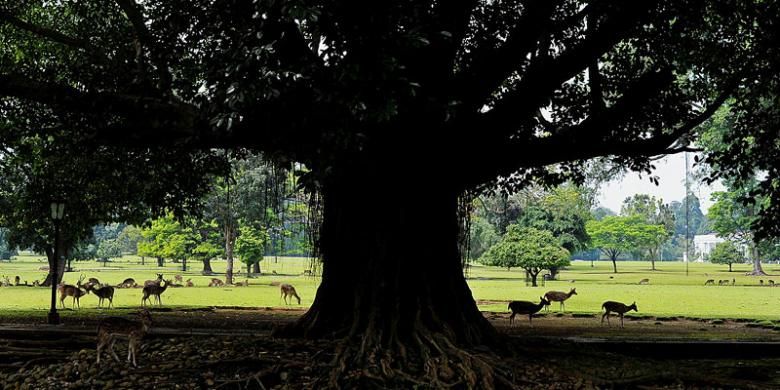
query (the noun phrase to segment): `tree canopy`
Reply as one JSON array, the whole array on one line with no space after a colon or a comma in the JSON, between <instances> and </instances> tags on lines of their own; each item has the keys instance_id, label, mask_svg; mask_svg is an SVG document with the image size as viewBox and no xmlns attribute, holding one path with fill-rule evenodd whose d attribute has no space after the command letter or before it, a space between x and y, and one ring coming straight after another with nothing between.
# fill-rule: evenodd
<instances>
[{"instance_id":1,"label":"tree canopy","mask_svg":"<svg viewBox=\"0 0 780 390\"><path fill-rule=\"evenodd\" d=\"M710 254L709 259L710 262L716 264L728 264L730 273L732 270L732 264L743 260L744 256L738 247L731 241L726 241L717 244Z\"/></svg>"},{"instance_id":2,"label":"tree canopy","mask_svg":"<svg viewBox=\"0 0 780 390\"><path fill-rule=\"evenodd\" d=\"M510 269L516 266L527 271L532 279L532 285L537 286L537 276L542 270L563 267L569 265L570 252L563 247L560 241L551 232L533 228L521 227L517 225L510 225L501 240L481 256L480 261L485 264L503 267Z\"/></svg>"}]
</instances>

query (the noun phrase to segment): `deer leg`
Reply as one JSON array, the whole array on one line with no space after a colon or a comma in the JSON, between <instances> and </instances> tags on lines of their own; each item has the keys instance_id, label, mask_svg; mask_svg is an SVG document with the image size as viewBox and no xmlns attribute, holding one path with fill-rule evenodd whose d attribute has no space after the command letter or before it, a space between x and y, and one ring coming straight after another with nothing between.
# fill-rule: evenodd
<instances>
[{"instance_id":1,"label":"deer leg","mask_svg":"<svg viewBox=\"0 0 780 390\"><path fill-rule=\"evenodd\" d=\"M622 313L621 312L620 317L621 328L624 328L624 317Z\"/></svg>"},{"instance_id":2,"label":"deer leg","mask_svg":"<svg viewBox=\"0 0 780 390\"><path fill-rule=\"evenodd\" d=\"M562 300L560 303L560 307L561 311L565 312L564 303Z\"/></svg>"},{"instance_id":3,"label":"deer leg","mask_svg":"<svg viewBox=\"0 0 780 390\"><path fill-rule=\"evenodd\" d=\"M529 314L529 323L531 327L533 327L532 320L532 318L533 314Z\"/></svg>"},{"instance_id":4,"label":"deer leg","mask_svg":"<svg viewBox=\"0 0 780 390\"><path fill-rule=\"evenodd\" d=\"M114 358L117 362L120 362L120 360L114 350L114 346L116 342L116 338L112 336L111 339L109 346L109 350Z\"/></svg>"},{"instance_id":5,"label":"deer leg","mask_svg":"<svg viewBox=\"0 0 780 390\"><path fill-rule=\"evenodd\" d=\"M160 306L162 305L161 298L161 296L157 296L157 299Z\"/></svg>"},{"instance_id":6,"label":"deer leg","mask_svg":"<svg viewBox=\"0 0 780 390\"><path fill-rule=\"evenodd\" d=\"M510 327L512 325L515 315L515 313L512 313L509 318Z\"/></svg>"},{"instance_id":7,"label":"deer leg","mask_svg":"<svg viewBox=\"0 0 780 390\"><path fill-rule=\"evenodd\" d=\"M99 337L99 341L97 347L97 362L99 365L100 361L100 357L102 349L105 346L106 342L105 338L101 337Z\"/></svg>"}]
</instances>

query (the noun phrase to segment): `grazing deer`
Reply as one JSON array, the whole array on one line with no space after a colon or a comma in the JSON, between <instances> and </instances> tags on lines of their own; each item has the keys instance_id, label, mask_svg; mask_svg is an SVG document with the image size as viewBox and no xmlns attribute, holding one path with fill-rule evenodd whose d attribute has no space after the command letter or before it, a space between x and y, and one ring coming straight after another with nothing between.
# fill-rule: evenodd
<instances>
[{"instance_id":1,"label":"grazing deer","mask_svg":"<svg viewBox=\"0 0 780 390\"><path fill-rule=\"evenodd\" d=\"M98 307L102 306L104 299L108 299L109 302L108 307L111 308L113 299L114 291L114 287L108 286L104 286L100 287L98 283L98 288L95 288L96 284L88 283L85 287L87 293L94 293L99 299Z\"/></svg>"},{"instance_id":2,"label":"grazing deer","mask_svg":"<svg viewBox=\"0 0 780 390\"><path fill-rule=\"evenodd\" d=\"M731 282L727 280L719 280L718 283L720 285L727 285Z\"/></svg>"},{"instance_id":3,"label":"grazing deer","mask_svg":"<svg viewBox=\"0 0 780 390\"><path fill-rule=\"evenodd\" d=\"M139 313L140 321L134 321L117 317L108 317L101 320L98 326L97 333L98 342L97 347L97 363L100 364L100 357L102 349L107 345L110 352L116 361L120 360L114 351L113 347L118 337L125 338L129 340L127 361L136 366L136 357L142 338L148 333L152 323L152 319L148 310L144 309Z\"/></svg>"},{"instance_id":4,"label":"grazing deer","mask_svg":"<svg viewBox=\"0 0 780 390\"><path fill-rule=\"evenodd\" d=\"M143 292L142 303L145 307L145 303L149 298L152 294L155 298L155 300L160 306L162 305L161 300L161 295L167 288L169 284L168 280L163 280L164 284L158 285L152 285L143 287Z\"/></svg>"},{"instance_id":5,"label":"grazing deer","mask_svg":"<svg viewBox=\"0 0 780 390\"><path fill-rule=\"evenodd\" d=\"M705 281L704 285L714 285L714 279L707 279L709 280Z\"/></svg>"},{"instance_id":6,"label":"grazing deer","mask_svg":"<svg viewBox=\"0 0 780 390\"><path fill-rule=\"evenodd\" d=\"M559 291L549 291L545 293L544 298L549 302L560 302L560 309L565 312L564 302L568 299L573 295L577 295L576 289L571 287L571 290L567 293ZM544 308L547 309L547 307Z\"/></svg>"},{"instance_id":7,"label":"grazing deer","mask_svg":"<svg viewBox=\"0 0 780 390\"><path fill-rule=\"evenodd\" d=\"M239 282L235 283L235 286L241 287L245 286L249 286L249 281L247 278L247 280L243 282Z\"/></svg>"},{"instance_id":8,"label":"grazing deer","mask_svg":"<svg viewBox=\"0 0 780 390\"><path fill-rule=\"evenodd\" d=\"M157 274L157 279L155 280L146 280L144 283L144 288L151 286L160 286L161 283L163 279L163 275L161 274Z\"/></svg>"},{"instance_id":9,"label":"grazing deer","mask_svg":"<svg viewBox=\"0 0 780 390\"><path fill-rule=\"evenodd\" d=\"M734 277L732 280L732 285L735 285L736 283L736 281Z\"/></svg>"},{"instance_id":10,"label":"grazing deer","mask_svg":"<svg viewBox=\"0 0 780 390\"><path fill-rule=\"evenodd\" d=\"M186 281L186 287L194 287L194 283L192 282L191 278Z\"/></svg>"},{"instance_id":11,"label":"grazing deer","mask_svg":"<svg viewBox=\"0 0 780 390\"><path fill-rule=\"evenodd\" d=\"M37 270L42 271L49 271L49 266L42 266Z\"/></svg>"},{"instance_id":12,"label":"grazing deer","mask_svg":"<svg viewBox=\"0 0 780 390\"><path fill-rule=\"evenodd\" d=\"M40 286L40 282L37 280L35 280L32 285L34 286L32 287L38 287Z\"/></svg>"},{"instance_id":13,"label":"grazing deer","mask_svg":"<svg viewBox=\"0 0 780 390\"><path fill-rule=\"evenodd\" d=\"M297 299L299 306L301 302L301 300L293 286L289 284L281 284L280 287L281 292L281 296L284 300L286 304L291 304L291 299L293 298L290 298L290 303L288 303L288 296L293 297Z\"/></svg>"},{"instance_id":14,"label":"grazing deer","mask_svg":"<svg viewBox=\"0 0 780 390\"><path fill-rule=\"evenodd\" d=\"M639 281L639 284L642 285L646 285L650 283L650 280L646 278L647 279L643 279Z\"/></svg>"},{"instance_id":15,"label":"grazing deer","mask_svg":"<svg viewBox=\"0 0 780 390\"><path fill-rule=\"evenodd\" d=\"M136 281L132 278L128 278L118 285L117 284L117 288L131 288L137 286L137 285Z\"/></svg>"},{"instance_id":16,"label":"grazing deer","mask_svg":"<svg viewBox=\"0 0 780 390\"><path fill-rule=\"evenodd\" d=\"M220 279L216 278L212 278L210 284L209 282L209 287L220 287L224 286L224 282Z\"/></svg>"},{"instance_id":17,"label":"grazing deer","mask_svg":"<svg viewBox=\"0 0 780 390\"><path fill-rule=\"evenodd\" d=\"M760 282L760 285L762 285L764 284L764 280L762 279L758 281Z\"/></svg>"},{"instance_id":18,"label":"grazing deer","mask_svg":"<svg viewBox=\"0 0 780 390\"><path fill-rule=\"evenodd\" d=\"M772 280L768 280L768 284L771 286L774 286L775 284L776 283Z\"/></svg>"},{"instance_id":19,"label":"grazing deer","mask_svg":"<svg viewBox=\"0 0 780 390\"><path fill-rule=\"evenodd\" d=\"M276 271L274 270L272 270L272 274L274 275L278 275Z\"/></svg>"},{"instance_id":20,"label":"grazing deer","mask_svg":"<svg viewBox=\"0 0 780 390\"><path fill-rule=\"evenodd\" d=\"M183 283L183 280L181 275L179 274L175 275L174 278L175 282L179 283Z\"/></svg>"},{"instance_id":21,"label":"grazing deer","mask_svg":"<svg viewBox=\"0 0 780 390\"><path fill-rule=\"evenodd\" d=\"M601 323L603 324L605 316L609 325L610 324L609 319L609 313L613 312L618 314L620 318L621 328L625 327L624 326L624 314L631 310L638 311L637 307L635 302L630 305L626 305L622 303L613 301L607 301L602 304L602 308L605 309L605 313L602 316Z\"/></svg>"},{"instance_id":22,"label":"grazing deer","mask_svg":"<svg viewBox=\"0 0 780 390\"><path fill-rule=\"evenodd\" d=\"M73 301L72 306L77 305L80 309L80 298L88 293L81 289L81 284L85 278L84 275L81 275L78 281L76 286L65 284L59 284L58 289L60 293L60 303L63 308L65 307L64 303L64 299L69 296L73 297Z\"/></svg>"},{"instance_id":23,"label":"grazing deer","mask_svg":"<svg viewBox=\"0 0 780 390\"><path fill-rule=\"evenodd\" d=\"M540 304L535 304L528 301L513 301L508 304L508 309L512 311L509 320L511 326L514 320L514 317L518 314L529 315L529 323L532 327L532 316L539 311L544 307L551 303L543 297L540 297Z\"/></svg>"}]
</instances>

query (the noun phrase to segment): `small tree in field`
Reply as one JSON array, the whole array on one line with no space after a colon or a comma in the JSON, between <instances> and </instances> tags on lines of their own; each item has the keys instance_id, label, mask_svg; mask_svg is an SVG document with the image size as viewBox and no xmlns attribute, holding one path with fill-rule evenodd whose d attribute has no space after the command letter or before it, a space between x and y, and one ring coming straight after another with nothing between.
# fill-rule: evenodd
<instances>
[{"instance_id":1,"label":"small tree in field","mask_svg":"<svg viewBox=\"0 0 780 390\"><path fill-rule=\"evenodd\" d=\"M739 248L731 241L727 241L718 243L710 254L710 262L714 264L727 264L729 267L729 272L732 272L732 264L742 261L744 257Z\"/></svg>"},{"instance_id":2,"label":"small tree in field","mask_svg":"<svg viewBox=\"0 0 780 390\"><path fill-rule=\"evenodd\" d=\"M615 216L604 217L601 221L592 220L587 222L586 227L587 231L591 238L593 247L600 249L603 253L609 257L613 264L614 273L617 273L616 261L618 256L623 253L633 249L645 246L648 241L647 225L642 222L640 217L634 216L627 217Z\"/></svg>"},{"instance_id":3,"label":"small tree in field","mask_svg":"<svg viewBox=\"0 0 780 390\"><path fill-rule=\"evenodd\" d=\"M260 273L259 262L263 260L266 244L269 240L269 236L267 232L264 228L256 228L249 225L239 227L239 235L236 240L235 251L242 262L246 264L247 268L247 274L251 273L251 267L255 265L255 273Z\"/></svg>"},{"instance_id":4,"label":"small tree in field","mask_svg":"<svg viewBox=\"0 0 780 390\"><path fill-rule=\"evenodd\" d=\"M561 245L559 241L551 232L532 228L522 228L516 225L510 225L506 233L498 243L493 246L480 258L484 264L499 266L508 268L519 267L528 272L532 279L532 285L537 287L537 275L544 269L557 268L569 265L570 252Z\"/></svg>"}]
</instances>

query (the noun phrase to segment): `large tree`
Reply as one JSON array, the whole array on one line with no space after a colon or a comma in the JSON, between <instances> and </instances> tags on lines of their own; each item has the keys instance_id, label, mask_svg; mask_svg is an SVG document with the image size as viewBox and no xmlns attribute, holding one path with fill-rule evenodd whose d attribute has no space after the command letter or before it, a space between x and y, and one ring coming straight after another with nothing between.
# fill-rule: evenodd
<instances>
[{"instance_id":1,"label":"large tree","mask_svg":"<svg viewBox=\"0 0 780 390\"><path fill-rule=\"evenodd\" d=\"M660 258L662 244L671 238L675 230L675 217L670 205L664 204L662 200L646 194L636 194L633 196L625 199L621 208L621 214L625 216L639 216L646 223L657 227L647 227L648 233L647 240L645 240L648 256L651 262L651 269L655 271L655 260Z\"/></svg>"},{"instance_id":2,"label":"large tree","mask_svg":"<svg viewBox=\"0 0 780 390\"><path fill-rule=\"evenodd\" d=\"M586 225L587 231L591 238L593 247L601 250L613 262L613 271L617 274L617 258L622 254L640 248L644 248L651 245L655 245L657 237L663 234L664 228L659 225L649 224L645 223L641 217L635 215L633 216L612 216L606 217L599 221L595 220L589 221Z\"/></svg>"},{"instance_id":3,"label":"large tree","mask_svg":"<svg viewBox=\"0 0 780 390\"><path fill-rule=\"evenodd\" d=\"M750 187L737 187L728 191L716 192L712 195L714 203L710 208L708 213L712 227L719 235L749 248L750 256L753 266L751 274L757 276L766 275L761 265L759 245L762 240L756 238L754 228L760 211L764 206L764 199L760 197L749 204L745 204L740 200L750 192Z\"/></svg>"},{"instance_id":4,"label":"large tree","mask_svg":"<svg viewBox=\"0 0 780 390\"><path fill-rule=\"evenodd\" d=\"M486 364L456 347L496 343L496 332L478 310L462 275L458 247L458 196L500 176L508 188L582 177L583 160L611 154L616 162L637 170L650 170L648 156L684 151L690 134L747 78L756 74L752 55L776 46L762 45L760 28L774 29L756 18L776 20L777 11L770 2L642 1L363 1L237 2L224 0L117 0L113 2L17 2L1 11L0 94L13 97L4 108L20 118L47 112L74 127L105 144L165 145L177 148L247 147L267 151L284 161L301 161L313 171L301 182L322 196L323 220L318 243L324 260L323 279L312 307L297 323L276 334L347 338L336 360L336 367L365 366L365 379L380 376L400 381L411 360L457 368L455 378L472 386L492 386L492 379ZM13 128L45 134L51 129L14 120ZM427 384L442 386L441 369L425 369ZM331 385L348 379L335 370ZM424 224L410 217L426 215Z\"/></svg>"}]
</instances>

